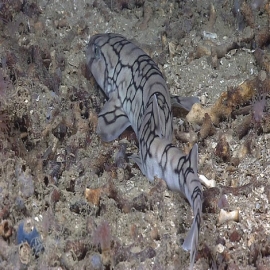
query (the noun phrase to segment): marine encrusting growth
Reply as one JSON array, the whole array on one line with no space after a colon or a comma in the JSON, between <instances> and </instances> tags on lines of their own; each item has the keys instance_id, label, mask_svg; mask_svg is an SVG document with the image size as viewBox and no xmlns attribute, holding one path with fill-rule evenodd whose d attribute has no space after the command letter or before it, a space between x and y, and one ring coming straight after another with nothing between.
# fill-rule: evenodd
<instances>
[{"instance_id":1,"label":"marine encrusting growth","mask_svg":"<svg viewBox=\"0 0 270 270\"><path fill-rule=\"evenodd\" d=\"M87 65L97 82L109 99L105 104L98 117L97 132L104 141L111 141L117 138L130 124L135 132L139 142L139 155L133 155L132 157L149 180L153 181L155 176L165 180L169 189L182 192L189 202L193 210L194 218L191 228L183 244L183 248L191 251L190 260L190 269L193 266L197 249L202 209L202 189L197 172L197 157L198 153L197 144L195 144L188 155L184 155L179 149L172 145L172 138L173 128L172 123L171 102L188 110L199 100L195 97L171 97L162 74L156 64L145 52L122 36L118 34L99 34L92 36L89 42L86 53Z\"/></svg>"}]
</instances>

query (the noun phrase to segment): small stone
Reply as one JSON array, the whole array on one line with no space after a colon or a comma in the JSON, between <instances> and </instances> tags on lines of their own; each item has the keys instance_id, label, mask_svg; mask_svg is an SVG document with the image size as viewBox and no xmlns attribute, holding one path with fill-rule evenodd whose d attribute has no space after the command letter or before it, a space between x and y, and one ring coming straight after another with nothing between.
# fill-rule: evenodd
<instances>
[{"instance_id":1,"label":"small stone","mask_svg":"<svg viewBox=\"0 0 270 270\"><path fill-rule=\"evenodd\" d=\"M221 254L222 253L224 252L225 248L226 247L221 244L218 244L216 247L216 251Z\"/></svg>"},{"instance_id":2,"label":"small stone","mask_svg":"<svg viewBox=\"0 0 270 270\"><path fill-rule=\"evenodd\" d=\"M236 231L233 231L229 237L230 241L233 242L239 242L241 238L241 236L239 232L235 230Z\"/></svg>"},{"instance_id":3,"label":"small stone","mask_svg":"<svg viewBox=\"0 0 270 270\"><path fill-rule=\"evenodd\" d=\"M150 234L152 239L155 240L159 240L160 238L160 236L157 228L154 227L151 231Z\"/></svg>"},{"instance_id":4,"label":"small stone","mask_svg":"<svg viewBox=\"0 0 270 270\"><path fill-rule=\"evenodd\" d=\"M29 264L31 258L32 250L28 243L26 242L22 243L19 247L19 255L21 263L26 265Z\"/></svg>"}]
</instances>

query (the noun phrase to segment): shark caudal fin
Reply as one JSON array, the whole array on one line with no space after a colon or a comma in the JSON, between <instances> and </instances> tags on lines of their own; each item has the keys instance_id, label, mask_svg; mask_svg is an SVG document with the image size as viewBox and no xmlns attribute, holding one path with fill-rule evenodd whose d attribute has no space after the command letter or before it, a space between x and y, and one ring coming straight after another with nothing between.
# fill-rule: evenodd
<instances>
[{"instance_id":1,"label":"shark caudal fin","mask_svg":"<svg viewBox=\"0 0 270 270\"><path fill-rule=\"evenodd\" d=\"M198 210L195 217L194 218L191 228L188 233L186 237L182 246L184 250L190 250L190 269L193 269L193 264L194 266L195 259L197 252L197 248L199 239L199 235L201 218L201 209L198 209Z\"/></svg>"},{"instance_id":2,"label":"shark caudal fin","mask_svg":"<svg viewBox=\"0 0 270 270\"><path fill-rule=\"evenodd\" d=\"M187 188L185 190L186 196L189 201L191 206L193 210L194 217L192 225L186 237L182 246L186 250L190 250L190 269L193 269L193 267L195 260L199 238L200 224L201 224L202 206L203 199L202 196L202 187L197 174L197 169L198 147L196 143L191 150L188 156L189 163L189 167L193 169L193 173L187 174L186 179L186 184Z\"/></svg>"}]
</instances>

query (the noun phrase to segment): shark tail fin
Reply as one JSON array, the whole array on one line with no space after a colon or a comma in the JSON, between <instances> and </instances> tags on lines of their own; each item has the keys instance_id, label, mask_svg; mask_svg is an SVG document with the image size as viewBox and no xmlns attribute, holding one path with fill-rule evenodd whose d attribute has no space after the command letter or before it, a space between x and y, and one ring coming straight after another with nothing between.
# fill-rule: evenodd
<instances>
[{"instance_id":1,"label":"shark tail fin","mask_svg":"<svg viewBox=\"0 0 270 270\"><path fill-rule=\"evenodd\" d=\"M182 246L186 250L190 250L190 269L193 269L194 264L198 246L200 226L201 222L202 208L203 197L201 184L198 177L197 172L198 147L196 143L195 144L189 154L189 159L191 166L193 169L193 174L189 174L187 177L187 182L189 185L189 192L186 192L190 195L187 197L193 210L194 217L192 225L186 237Z\"/></svg>"},{"instance_id":2,"label":"shark tail fin","mask_svg":"<svg viewBox=\"0 0 270 270\"><path fill-rule=\"evenodd\" d=\"M198 210L192 224L191 228L188 233L186 237L182 246L184 250L190 250L190 269L193 269L194 261L195 263L195 258L197 253L197 249L199 238L199 234L201 219L201 213L199 208Z\"/></svg>"}]
</instances>

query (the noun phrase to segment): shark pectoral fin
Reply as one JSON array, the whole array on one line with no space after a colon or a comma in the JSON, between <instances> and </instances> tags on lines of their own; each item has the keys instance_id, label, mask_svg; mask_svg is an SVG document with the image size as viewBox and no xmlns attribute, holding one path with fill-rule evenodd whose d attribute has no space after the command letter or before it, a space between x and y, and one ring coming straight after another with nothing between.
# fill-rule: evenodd
<instances>
[{"instance_id":1,"label":"shark pectoral fin","mask_svg":"<svg viewBox=\"0 0 270 270\"><path fill-rule=\"evenodd\" d=\"M129 125L130 127L130 122L126 114L122 109L121 103L117 96L116 95L116 91L111 97L105 104L98 116L98 118L97 133L101 136L102 140L107 142L116 139Z\"/></svg>"},{"instance_id":2,"label":"shark pectoral fin","mask_svg":"<svg viewBox=\"0 0 270 270\"><path fill-rule=\"evenodd\" d=\"M198 97L185 97L175 96L171 96L171 100L172 106L176 107L180 107L186 109L184 110L190 111L194 103L200 103L200 101Z\"/></svg>"},{"instance_id":3,"label":"shark pectoral fin","mask_svg":"<svg viewBox=\"0 0 270 270\"><path fill-rule=\"evenodd\" d=\"M138 156L140 155L134 154L130 155L129 158L135 162L138 166L143 174L146 175L146 174L142 165L142 162L140 157Z\"/></svg>"}]
</instances>

